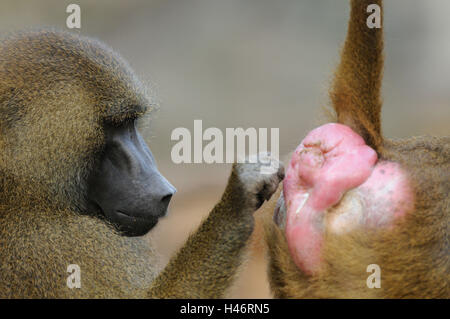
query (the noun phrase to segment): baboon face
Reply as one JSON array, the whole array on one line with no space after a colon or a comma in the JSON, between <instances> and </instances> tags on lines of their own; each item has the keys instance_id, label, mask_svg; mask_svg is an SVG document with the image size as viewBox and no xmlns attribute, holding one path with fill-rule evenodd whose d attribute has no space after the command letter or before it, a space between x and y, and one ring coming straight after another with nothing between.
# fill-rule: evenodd
<instances>
[{"instance_id":1,"label":"baboon face","mask_svg":"<svg viewBox=\"0 0 450 319\"><path fill-rule=\"evenodd\" d=\"M130 236L138 236L146 234L157 223L159 218L165 215L172 196L176 190L158 171L153 155L136 128L135 121L130 120L118 125L105 125L105 145L99 161L88 180L88 208L99 211L124 234Z\"/></svg>"},{"instance_id":2,"label":"baboon face","mask_svg":"<svg viewBox=\"0 0 450 319\"><path fill-rule=\"evenodd\" d=\"M74 34L47 30L38 30L6 38L0 42L0 91L2 95L0 102L0 168L18 189L8 188L10 194L6 197L13 201L16 194L20 194L20 203L27 202L23 197L28 196L30 202L38 202L58 208L68 208L87 214L99 212L126 235L137 236L147 233L166 212L168 204L175 189L158 171L152 154L135 127L135 121L153 108L152 98L127 63L110 48L95 40Z\"/></svg>"}]
</instances>

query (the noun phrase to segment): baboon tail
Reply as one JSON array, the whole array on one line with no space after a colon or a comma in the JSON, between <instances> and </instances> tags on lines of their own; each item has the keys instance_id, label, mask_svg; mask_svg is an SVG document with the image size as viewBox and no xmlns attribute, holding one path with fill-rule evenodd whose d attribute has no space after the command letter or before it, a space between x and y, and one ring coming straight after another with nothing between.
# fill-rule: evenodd
<instances>
[{"instance_id":1,"label":"baboon tail","mask_svg":"<svg viewBox=\"0 0 450 319\"><path fill-rule=\"evenodd\" d=\"M349 126L364 138L367 144L379 152L382 144L380 114L382 102L380 96L383 67L383 42L382 19L382 0L351 0L351 12L347 35L341 55L341 61L335 73L330 93L331 102L336 113L338 122ZM377 21L371 19L379 12L379 27L370 28L371 22Z\"/></svg>"}]
</instances>

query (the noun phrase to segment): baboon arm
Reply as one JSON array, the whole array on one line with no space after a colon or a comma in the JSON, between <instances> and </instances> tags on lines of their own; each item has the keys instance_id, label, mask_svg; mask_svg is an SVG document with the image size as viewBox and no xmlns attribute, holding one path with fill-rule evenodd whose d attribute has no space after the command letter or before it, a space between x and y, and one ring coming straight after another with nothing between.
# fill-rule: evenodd
<instances>
[{"instance_id":1,"label":"baboon arm","mask_svg":"<svg viewBox=\"0 0 450 319\"><path fill-rule=\"evenodd\" d=\"M220 201L214 208L207 219L202 223L197 232L190 236L184 246L155 280L149 293L149 297L160 298L223 298L227 290L231 285L243 258L245 248L253 230L254 224L253 213L260 207L264 200L268 200L276 190L280 182L284 177L284 167L279 161L277 170L271 173L261 173L261 163L254 163L234 164L226 189ZM270 158L269 154L259 153L259 159ZM271 158L272 164L277 159Z\"/></svg>"},{"instance_id":2,"label":"baboon arm","mask_svg":"<svg viewBox=\"0 0 450 319\"><path fill-rule=\"evenodd\" d=\"M190 236L185 244L158 277L154 280L149 296L153 298L222 298L230 286L237 269L241 262L246 243L251 234L254 222L252 214L247 211L243 204L245 200L238 192L228 189L220 201L212 211L207 219L203 221L197 232Z\"/></svg>"}]
</instances>

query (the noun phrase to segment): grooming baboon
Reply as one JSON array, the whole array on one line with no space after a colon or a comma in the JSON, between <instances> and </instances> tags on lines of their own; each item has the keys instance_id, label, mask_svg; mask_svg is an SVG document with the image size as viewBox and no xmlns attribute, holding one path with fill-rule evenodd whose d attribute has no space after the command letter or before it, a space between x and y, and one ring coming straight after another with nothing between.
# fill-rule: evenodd
<instances>
[{"instance_id":1,"label":"grooming baboon","mask_svg":"<svg viewBox=\"0 0 450 319\"><path fill-rule=\"evenodd\" d=\"M366 23L368 5L375 3L381 7L382 0L352 0L348 33L330 95L336 116L333 120L336 124L327 124L310 132L293 154L283 184L283 191L276 206L274 216L265 219L266 239L268 245L270 286L275 296L280 298L327 297L379 298L450 297L449 225L450 219L449 205L450 137L418 137L400 140L389 140L382 137L380 119L381 102L380 95L383 60L383 40L382 29L369 29ZM374 264L380 267L380 288L370 288L366 281L373 271L368 266Z\"/></svg>"},{"instance_id":2,"label":"grooming baboon","mask_svg":"<svg viewBox=\"0 0 450 319\"><path fill-rule=\"evenodd\" d=\"M174 189L157 170L151 153L136 129L135 121L153 106L143 87L127 64L113 51L97 41L73 34L49 30L41 30L17 34L3 39L0 49L0 298L43 297L156 297L203 298L222 297L229 286L241 261L245 245L253 229L253 213L275 190L283 175L282 165L275 174L259 175L260 164L238 164L234 166L223 196L196 233L190 236L186 244L160 273L157 256L144 238L138 236L147 233L165 213ZM81 288L67 288L67 269L72 263L80 266Z\"/></svg>"}]
</instances>

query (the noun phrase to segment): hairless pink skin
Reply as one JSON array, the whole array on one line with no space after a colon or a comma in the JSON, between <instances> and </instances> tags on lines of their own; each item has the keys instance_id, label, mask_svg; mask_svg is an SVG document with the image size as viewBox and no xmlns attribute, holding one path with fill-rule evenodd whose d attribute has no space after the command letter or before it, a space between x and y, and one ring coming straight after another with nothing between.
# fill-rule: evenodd
<instances>
[{"instance_id":1,"label":"hairless pink skin","mask_svg":"<svg viewBox=\"0 0 450 319\"><path fill-rule=\"evenodd\" d=\"M341 124L330 123L317 128L310 132L295 151L288 166L284 183L284 194L286 206L286 236L291 255L298 267L308 274L312 274L319 270L321 259L321 250L324 232L329 231L340 233L350 230L359 225L370 227L389 225L395 218L403 216L412 207L412 193L406 175L397 163L382 161L377 162L377 154L373 149L366 145L363 139L350 128ZM355 190L349 197L348 204L339 209L339 203L349 190Z\"/></svg>"}]
</instances>

